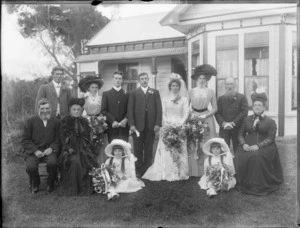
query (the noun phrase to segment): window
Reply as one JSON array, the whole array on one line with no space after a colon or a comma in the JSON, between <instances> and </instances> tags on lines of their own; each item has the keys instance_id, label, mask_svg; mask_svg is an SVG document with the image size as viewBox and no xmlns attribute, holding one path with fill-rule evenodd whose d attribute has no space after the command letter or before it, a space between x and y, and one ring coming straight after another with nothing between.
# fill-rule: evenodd
<instances>
[{"instance_id":1,"label":"window","mask_svg":"<svg viewBox=\"0 0 300 228\"><path fill-rule=\"evenodd\" d=\"M296 45L297 40L296 36L296 32L293 32L292 37L292 110L296 110L297 108L297 69L297 43Z\"/></svg>"},{"instance_id":2,"label":"window","mask_svg":"<svg viewBox=\"0 0 300 228\"><path fill-rule=\"evenodd\" d=\"M227 77L232 77L235 79L236 85L236 90L238 90L238 35L229 35L225 36L220 36L216 37L216 68L218 73L217 80L217 95L218 97L224 94L225 92L225 81Z\"/></svg>"},{"instance_id":3,"label":"window","mask_svg":"<svg viewBox=\"0 0 300 228\"><path fill-rule=\"evenodd\" d=\"M118 70L123 73L123 89L129 92L137 88L138 72L138 63L123 63L118 65Z\"/></svg>"},{"instance_id":4,"label":"window","mask_svg":"<svg viewBox=\"0 0 300 228\"><path fill-rule=\"evenodd\" d=\"M199 40L197 40L191 43L192 57L191 59L192 63L192 74L193 74L195 69L199 64L200 66L200 45ZM192 87L195 87L196 85L196 83L193 79L192 83Z\"/></svg>"},{"instance_id":5,"label":"window","mask_svg":"<svg viewBox=\"0 0 300 228\"><path fill-rule=\"evenodd\" d=\"M259 33L250 33L245 35L244 65L245 80L244 84L245 88L245 94L248 100L249 107L253 107L252 106L251 94L257 89L265 91L269 98L268 84L269 85L269 32L261 32Z\"/></svg>"}]
</instances>

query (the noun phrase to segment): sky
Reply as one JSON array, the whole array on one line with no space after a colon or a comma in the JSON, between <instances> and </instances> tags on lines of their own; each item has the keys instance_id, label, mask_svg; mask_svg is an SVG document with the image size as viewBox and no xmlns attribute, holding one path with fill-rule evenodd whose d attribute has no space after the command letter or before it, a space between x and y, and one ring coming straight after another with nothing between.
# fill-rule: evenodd
<instances>
[{"instance_id":1,"label":"sky","mask_svg":"<svg viewBox=\"0 0 300 228\"><path fill-rule=\"evenodd\" d=\"M2 75L5 75L10 78L18 79L31 80L40 76L49 76L52 68L55 64L50 58L45 55L39 43L31 39L26 39L20 34L16 16L14 15L8 14L5 5L2 5L1 19L1 65ZM173 9L176 5L172 4L147 4L123 4L116 8L116 4L112 5L107 4L104 6L100 5L97 9L104 15L111 19L112 15L117 15L120 17L126 17L146 14L158 12L169 11Z\"/></svg>"}]
</instances>

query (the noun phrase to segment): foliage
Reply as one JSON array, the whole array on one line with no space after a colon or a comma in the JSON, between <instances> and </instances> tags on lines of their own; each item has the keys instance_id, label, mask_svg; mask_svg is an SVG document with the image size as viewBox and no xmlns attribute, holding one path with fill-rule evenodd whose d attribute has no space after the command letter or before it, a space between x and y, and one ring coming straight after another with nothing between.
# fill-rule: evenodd
<instances>
[{"instance_id":1,"label":"foliage","mask_svg":"<svg viewBox=\"0 0 300 228\"><path fill-rule=\"evenodd\" d=\"M102 28L107 24L109 20L96 10L97 9L89 4L80 5L78 4L60 4L62 5L52 4L12 5L8 4L8 9L10 13L16 13L18 17L18 22L21 28L21 32L24 37L36 39L53 59L57 65L63 66L71 76L74 75L76 68L73 64L73 62L77 56L81 54L82 42L90 39ZM64 61L64 57L66 57L68 61ZM75 77L72 78L76 81Z\"/></svg>"}]
</instances>

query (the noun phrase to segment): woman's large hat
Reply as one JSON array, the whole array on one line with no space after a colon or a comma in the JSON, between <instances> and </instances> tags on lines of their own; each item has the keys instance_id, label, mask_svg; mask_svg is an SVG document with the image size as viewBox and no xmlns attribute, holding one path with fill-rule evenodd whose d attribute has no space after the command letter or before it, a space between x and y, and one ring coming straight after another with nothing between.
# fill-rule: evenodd
<instances>
[{"instance_id":1,"label":"woman's large hat","mask_svg":"<svg viewBox=\"0 0 300 228\"><path fill-rule=\"evenodd\" d=\"M204 65L197 66L194 71L193 75L190 77L194 80L197 80L200 75L204 75L207 81L209 81L211 78L211 76L216 76L217 74L217 70L212 66L208 64L202 64Z\"/></svg>"},{"instance_id":2,"label":"woman's large hat","mask_svg":"<svg viewBox=\"0 0 300 228\"><path fill-rule=\"evenodd\" d=\"M268 100L267 95L264 89L262 88L257 88L259 89L255 89L257 90L251 94L251 99L254 104L255 101L259 101L263 103L264 105Z\"/></svg>"},{"instance_id":3,"label":"woman's large hat","mask_svg":"<svg viewBox=\"0 0 300 228\"><path fill-rule=\"evenodd\" d=\"M216 143L220 144L222 151L226 153L230 153L230 150L227 144L223 138L213 138L209 140L205 143L204 144L202 148L203 149L203 153L209 156L213 156L214 155L210 152L211 146L211 144L215 144Z\"/></svg>"},{"instance_id":4,"label":"woman's large hat","mask_svg":"<svg viewBox=\"0 0 300 228\"><path fill-rule=\"evenodd\" d=\"M74 105L78 105L82 107L84 106L85 102L84 98L71 98L71 101L70 99L68 106L69 104L69 108L70 108Z\"/></svg>"},{"instance_id":5,"label":"woman's large hat","mask_svg":"<svg viewBox=\"0 0 300 228\"><path fill-rule=\"evenodd\" d=\"M104 80L96 76L92 75L89 75L85 77L79 81L78 85L81 91L83 92L87 92L88 89L91 84L96 83L98 85L98 89L99 89L103 86L104 82Z\"/></svg>"},{"instance_id":6,"label":"woman's large hat","mask_svg":"<svg viewBox=\"0 0 300 228\"><path fill-rule=\"evenodd\" d=\"M105 148L105 152L108 157L114 157L114 155L112 153L114 148L118 146L120 146L124 149L125 157L130 156L131 152L131 144L126 142L126 141L119 139L116 139L112 140L110 144Z\"/></svg>"}]
</instances>

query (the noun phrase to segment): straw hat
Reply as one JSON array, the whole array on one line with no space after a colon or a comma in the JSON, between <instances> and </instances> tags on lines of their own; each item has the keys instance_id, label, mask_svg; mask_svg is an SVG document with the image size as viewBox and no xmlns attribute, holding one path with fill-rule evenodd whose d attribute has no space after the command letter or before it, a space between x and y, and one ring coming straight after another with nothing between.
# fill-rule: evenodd
<instances>
[{"instance_id":1,"label":"straw hat","mask_svg":"<svg viewBox=\"0 0 300 228\"><path fill-rule=\"evenodd\" d=\"M213 143L217 143L221 145L221 148L224 153L230 153L230 150L227 144L224 139L220 138L213 138L209 140L205 143L204 144L202 148L203 149L203 153L209 156L214 156L210 151L211 144Z\"/></svg>"},{"instance_id":2,"label":"straw hat","mask_svg":"<svg viewBox=\"0 0 300 228\"><path fill-rule=\"evenodd\" d=\"M104 80L98 77L91 75L89 75L85 77L79 81L78 85L79 87L82 92L87 92L88 89L90 85L94 83L98 85L98 89L99 89L103 86L104 82Z\"/></svg>"},{"instance_id":3,"label":"straw hat","mask_svg":"<svg viewBox=\"0 0 300 228\"><path fill-rule=\"evenodd\" d=\"M130 156L131 152L131 144L126 142L126 141L119 139L115 139L105 148L105 152L108 157L114 157L114 155L112 153L114 147L116 146L120 146L124 149L125 157Z\"/></svg>"}]
</instances>

